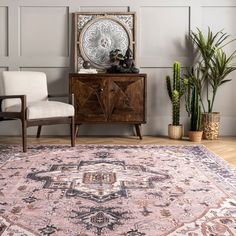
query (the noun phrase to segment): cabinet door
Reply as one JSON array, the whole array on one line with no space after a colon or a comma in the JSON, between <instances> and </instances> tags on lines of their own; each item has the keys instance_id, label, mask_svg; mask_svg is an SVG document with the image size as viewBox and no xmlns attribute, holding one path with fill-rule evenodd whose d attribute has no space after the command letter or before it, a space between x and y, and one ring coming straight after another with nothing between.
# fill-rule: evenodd
<instances>
[{"instance_id":1,"label":"cabinet door","mask_svg":"<svg viewBox=\"0 0 236 236\"><path fill-rule=\"evenodd\" d=\"M71 78L71 92L75 94L75 108L76 112L75 117L75 123L96 122L102 122L107 121L107 106L106 101L108 100L106 95L108 86L107 85L107 80L97 77L78 77L80 76Z\"/></svg>"},{"instance_id":2,"label":"cabinet door","mask_svg":"<svg viewBox=\"0 0 236 236\"><path fill-rule=\"evenodd\" d=\"M135 76L130 76L126 75L128 76L114 77L110 78L109 83L109 121L114 122L120 122L141 123L145 123L145 78L139 75Z\"/></svg>"}]
</instances>

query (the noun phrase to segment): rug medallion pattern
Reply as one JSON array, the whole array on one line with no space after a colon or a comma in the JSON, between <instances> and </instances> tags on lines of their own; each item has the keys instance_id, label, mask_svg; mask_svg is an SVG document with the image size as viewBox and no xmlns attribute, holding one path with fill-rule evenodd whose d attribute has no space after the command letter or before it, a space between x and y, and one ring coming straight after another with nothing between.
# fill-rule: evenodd
<instances>
[{"instance_id":1,"label":"rug medallion pattern","mask_svg":"<svg viewBox=\"0 0 236 236\"><path fill-rule=\"evenodd\" d=\"M181 235L196 236L204 235L211 236L215 235L226 236L236 235L236 171L223 160L213 154L202 145L180 146L142 145L137 146L107 145L78 145L74 148L59 145L37 146L30 148L28 154L20 153L20 146L8 146L0 145L0 236L38 236L42 235L75 236L138 236Z\"/></svg>"}]
</instances>

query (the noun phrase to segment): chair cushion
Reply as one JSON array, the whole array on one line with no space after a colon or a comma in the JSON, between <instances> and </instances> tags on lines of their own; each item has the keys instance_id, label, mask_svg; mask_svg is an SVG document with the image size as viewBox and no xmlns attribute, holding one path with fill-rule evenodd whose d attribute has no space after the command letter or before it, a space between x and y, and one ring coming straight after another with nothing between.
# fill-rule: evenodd
<instances>
[{"instance_id":1,"label":"chair cushion","mask_svg":"<svg viewBox=\"0 0 236 236\"><path fill-rule=\"evenodd\" d=\"M27 104L30 103L40 101L46 101L47 99L48 94L47 85L46 74L42 72L22 71L4 71L1 78L2 90L3 95L26 95L27 97ZM20 99L6 99L8 100L4 100L3 107L5 108L16 105L20 104Z\"/></svg>"},{"instance_id":2,"label":"chair cushion","mask_svg":"<svg viewBox=\"0 0 236 236\"><path fill-rule=\"evenodd\" d=\"M74 116L75 111L73 105L55 101L43 101L39 102L36 102L28 104L27 109L27 118L28 120L33 119L50 118L57 117L65 117ZM5 111L14 112L19 112L21 109L20 105L17 105L6 108Z\"/></svg>"}]
</instances>

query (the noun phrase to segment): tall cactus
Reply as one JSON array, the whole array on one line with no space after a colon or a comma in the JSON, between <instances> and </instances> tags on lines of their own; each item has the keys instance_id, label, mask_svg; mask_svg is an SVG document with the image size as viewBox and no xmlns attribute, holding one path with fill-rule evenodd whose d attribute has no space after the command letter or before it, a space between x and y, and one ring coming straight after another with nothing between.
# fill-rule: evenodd
<instances>
[{"instance_id":1,"label":"tall cactus","mask_svg":"<svg viewBox=\"0 0 236 236\"><path fill-rule=\"evenodd\" d=\"M186 94L186 109L188 113L190 116L190 131L200 131L202 127L201 126L201 112L200 97L197 84L195 83L196 81L195 77L190 77L188 83L188 88L189 88Z\"/></svg>"},{"instance_id":2,"label":"tall cactus","mask_svg":"<svg viewBox=\"0 0 236 236\"><path fill-rule=\"evenodd\" d=\"M191 119L190 130L193 131L199 131L201 128L201 107L199 103L199 92L198 94L197 89L195 85L192 90L191 110Z\"/></svg>"},{"instance_id":3,"label":"tall cactus","mask_svg":"<svg viewBox=\"0 0 236 236\"><path fill-rule=\"evenodd\" d=\"M184 93L185 87L184 81L180 76L180 74L181 66L179 62L175 62L173 66L173 76L172 81L169 75L168 77L167 75L166 80L168 94L172 103L172 125L176 125L176 126L180 125L180 99Z\"/></svg>"}]
</instances>

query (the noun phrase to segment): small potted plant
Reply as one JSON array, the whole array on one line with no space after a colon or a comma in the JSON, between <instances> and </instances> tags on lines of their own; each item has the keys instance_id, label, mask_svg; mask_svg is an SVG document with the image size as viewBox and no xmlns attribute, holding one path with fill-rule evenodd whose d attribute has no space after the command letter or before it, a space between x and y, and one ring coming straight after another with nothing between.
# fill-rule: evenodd
<instances>
[{"instance_id":1,"label":"small potted plant","mask_svg":"<svg viewBox=\"0 0 236 236\"><path fill-rule=\"evenodd\" d=\"M190 118L190 124L189 139L194 142L201 142L202 138L203 131L202 130L201 119L202 121L201 115L200 94L198 79L195 75L196 74L192 74L188 79L188 87L187 91L185 95L186 99L186 109ZM198 71L197 73L197 77L199 75Z\"/></svg>"},{"instance_id":2,"label":"small potted plant","mask_svg":"<svg viewBox=\"0 0 236 236\"><path fill-rule=\"evenodd\" d=\"M179 62L175 62L173 66L173 77L171 81L170 75L166 77L166 82L168 94L170 99L172 103L172 124L168 124L168 134L169 138L174 139L182 139L183 133L183 126L180 122L180 100L184 93L185 87L184 81L180 76L180 72L181 66Z\"/></svg>"},{"instance_id":3,"label":"small potted plant","mask_svg":"<svg viewBox=\"0 0 236 236\"><path fill-rule=\"evenodd\" d=\"M197 29L197 32L191 32L191 38L193 43L196 48L198 53L198 57L195 66L195 70L197 67L199 74L198 80L199 84L199 94L202 108L203 112L202 117L203 133L203 137L211 140L218 139L219 135L220 119L220 112L214 112L213 108L217 92L219 87L232 80L226 78L229 74L235 70L236 68L231 65L232 62L235 57L235 50L232 54L228 55L223 51L223 47L235 40L229 40L230 35L221 31L214 33L208 27L208 32L205 36L200 29Z\"/></svg>"}]
</instances>

